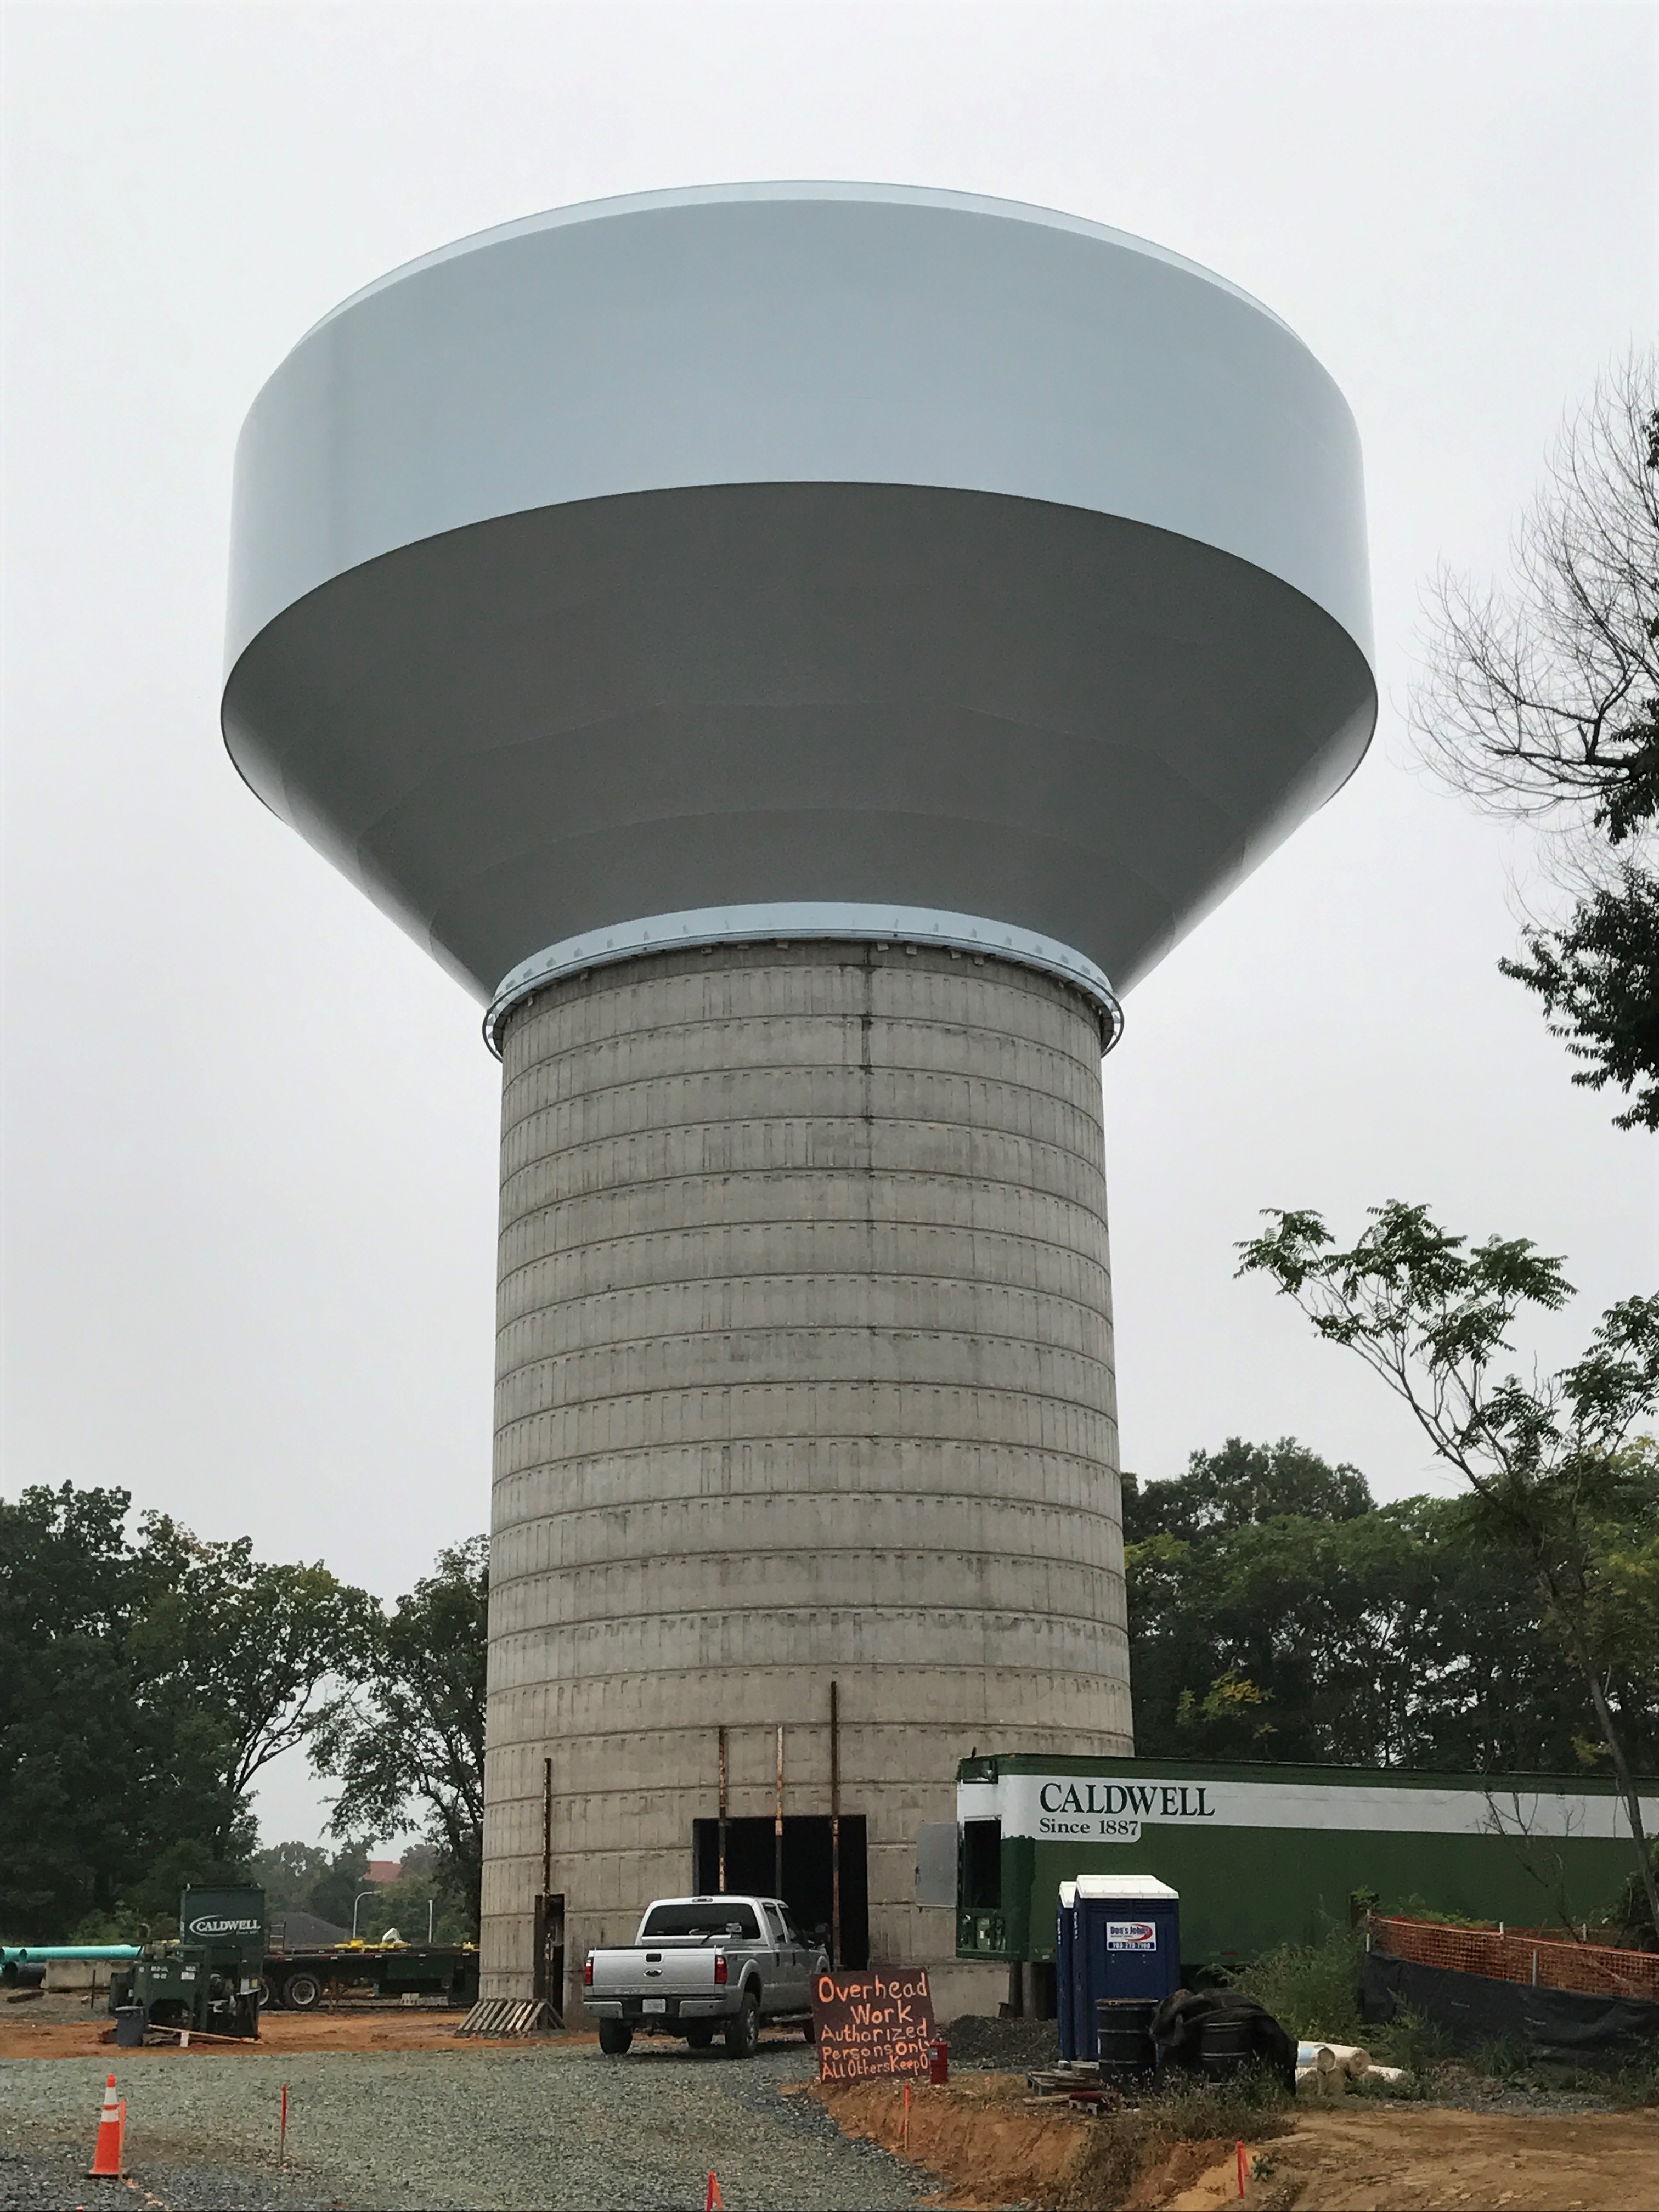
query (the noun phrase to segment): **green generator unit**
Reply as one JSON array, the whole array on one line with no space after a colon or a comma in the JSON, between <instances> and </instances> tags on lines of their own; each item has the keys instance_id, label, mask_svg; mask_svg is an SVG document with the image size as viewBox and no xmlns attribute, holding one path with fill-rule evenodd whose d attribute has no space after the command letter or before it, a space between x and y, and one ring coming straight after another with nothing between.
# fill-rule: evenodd
<instances>
[{"instance_id":1,"label":"green generator unit","mask_svg":"<svg viewBox=\"0 0 1659 2212\"><path fill-rule=\"evenodd\" d=\"M258 2038L262 1972L266 1945L265 1893L260 1887L190 1887L181 1893L178 1941L145 1945L138 1958L112 1972L109 2001L112 2014L132 2008L143 2009L143 2025L250 2039Z\"/></svg>"}]
</instances>

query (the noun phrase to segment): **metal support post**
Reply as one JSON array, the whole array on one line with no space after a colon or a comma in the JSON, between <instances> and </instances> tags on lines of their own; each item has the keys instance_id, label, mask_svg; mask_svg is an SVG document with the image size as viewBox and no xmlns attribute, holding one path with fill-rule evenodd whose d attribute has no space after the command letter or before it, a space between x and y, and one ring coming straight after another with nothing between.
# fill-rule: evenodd
<instances>
[{"instance_id":1,"label":"metal support post","mask_svg":"<svg viewBox=\"0 0 1659 2212\"><path fill-rule=\"evenodd\" d=\"M838 1686L833 1680L830 1686L830 1758L831 1887L830 1956L832 1966L839 1966L841 1960L840 1778Z\"/></svg>"},{"instance_id":2,"label":"metal support post","mask_svg":"<svg viewBox=\"0 0 1659 2212\"><path fill-rule=\"evenodd\" d=\"M728 1796L727 1730L722 1724L718 1730L718 1893L726 1894L727 1887L727 1838Z\"/></svg>"}]
</instances>

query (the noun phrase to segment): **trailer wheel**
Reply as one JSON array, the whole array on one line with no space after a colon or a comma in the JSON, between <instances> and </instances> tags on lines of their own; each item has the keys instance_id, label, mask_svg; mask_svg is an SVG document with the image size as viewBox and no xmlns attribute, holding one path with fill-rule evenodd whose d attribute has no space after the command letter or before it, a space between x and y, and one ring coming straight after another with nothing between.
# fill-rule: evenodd
<instances>
[{"instance_id":1,"label":"trailer wheel","mask_svg":"<svg viewBox=\"0 0 1659 2212\"><path fill-rule=\"evenodd\" d=\"M280 1996L276 1984L262 1976L257 1980L252 1992L257 2007L261 2010L279 2008Z\"/></svg>"},{"instance_id":2,"label":"trailer wheel","mask_svg":"<svg viewBox=\"0 0 1659 2212\"><path fill-rule=\"evenodd\" d=\"M599 2023L599 2048L605 2055L617 2056L625 2054L629 2049L633 2038L633 2030L628 2022L606 2019Z\"/></svg>"},{"instance_id":3,"label":"trailer wheel","mask_svg":"<svg viewBox=\"0 0 1659 2212\"><path fill-rule=\"evenodd\" d=\"M283 1988L283 2001L287 2008L302 2011L314 2008L320 2003L323 1994L322 1985L317 1977L308 1972L301 1972L289 1976Z\"/></svg>"}]
</instances>

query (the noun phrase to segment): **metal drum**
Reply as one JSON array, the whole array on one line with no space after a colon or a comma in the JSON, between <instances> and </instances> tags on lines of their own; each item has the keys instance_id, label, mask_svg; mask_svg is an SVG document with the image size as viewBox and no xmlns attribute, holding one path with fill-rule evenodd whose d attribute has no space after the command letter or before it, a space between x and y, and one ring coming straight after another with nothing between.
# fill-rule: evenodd
<instances>
[{"instance_id":1,"label":"metal drum","mask_svg":"<svg viewBox=\"0 0 1659 2212\"><path fill-rule=\"evenodd\" d=\"M1158 2008L1158 2000L1150 1998L1098 1999L1097 2006L1099 2069L1103 2083L1139 2081L1150 2078L1156 2068L1156 2051L1152 2034L1152 2024Z\"/></svg>"},{"instance_id":2,"label":"metal drum","mask_svg":"<svg viewBox=\"0 0 1659 2212\"><path fill-rule=\"evenodd\" d=\"M1221 2018L1206 2021L1201 2029L1199 2054L1200 2064L1204 2075L1212 2081L1229 2079L1241 2072L1250 2063L1253 2055L1252 2022L1246 2017Z\"/></svg>"}]
</instances>

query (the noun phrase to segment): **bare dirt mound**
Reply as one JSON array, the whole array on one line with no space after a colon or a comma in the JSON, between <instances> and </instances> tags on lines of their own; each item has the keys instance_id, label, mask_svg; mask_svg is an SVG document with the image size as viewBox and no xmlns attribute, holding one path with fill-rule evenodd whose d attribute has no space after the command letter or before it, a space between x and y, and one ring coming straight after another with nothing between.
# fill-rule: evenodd
<instances>
[{"instance_id":1,"label":"bare dirt mound","mask_svg":"<svg viewBox=\"0 0 1659 2212\"><path fill-rule=\"evenodd\" d=\"M1659 2201L1659 2114L1644 2113L1560 2118L1509 2116L1388 2105L1309 2113L1298 2120L1295 2132L1259 2150L1244 2206L1323 2212L1650 2212ZM1235 2160L1227 2154L1190 2185L1141 2201L1168 2212L1204 2212L1237 2202Z\"/></svg>"},{"instance_id":2,"label":"bare dirt mound","mask_svg":"<svg viewBox=\"0 0 1659 2212\"><path fill-rule=\"evenodd\" d=\"M951 2185L946 2203L966 2212L981 2212L1014 2203L1053 2204L1057 2185L1069 2172L1095 2122L1080 2110L1058 2100L1030 2100L1023 2076L979 2074L943 2088L912 2083L907 2152L901 2083L808 2084L801 2093L823 2103L845 2134L872 2140L946 2178Z\"/></svg>"},{"instance_id":3,"label":"bare dirt mound","mask_svg":"<svg viewBox=\"0 0 1659 2212\"><path fill-rule=\"evenodd\" d=\"M1650 2212L1659 2202L1659 2113L1534 2118L1380 2102L1261 2116L1247 2153L1251 2168L1243 2212ZM1239 2204L1236 2140L1216 2136L1170 2142L1154 2111L1095 2118L1053 2100L1030 2099L1021 2076L984 2075L939 2088L912 2085L908 2156L948 2180L941 2204L975 2212L1016 2203L1074 2212L1197 2212ZM806 2086L847 2132L904 2152L902 2088L896 2083Z\"/></svg>"}]
</instances>

